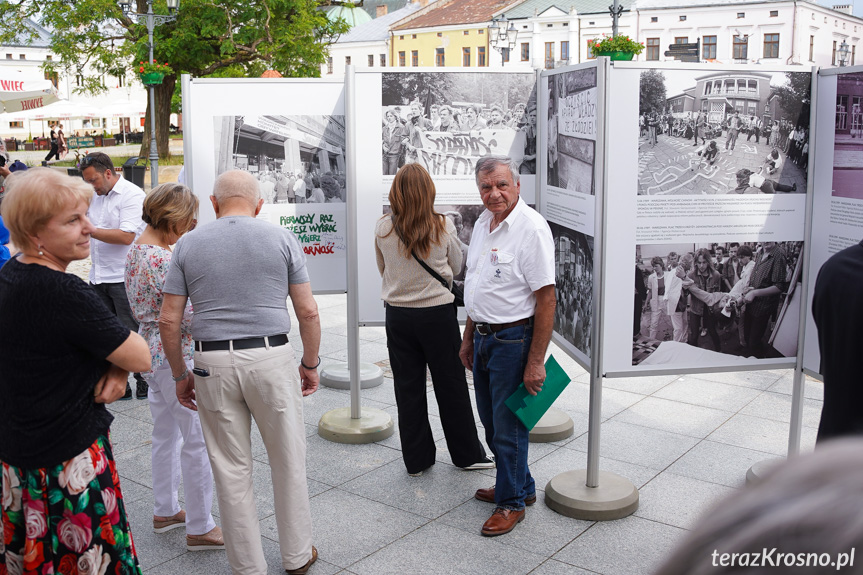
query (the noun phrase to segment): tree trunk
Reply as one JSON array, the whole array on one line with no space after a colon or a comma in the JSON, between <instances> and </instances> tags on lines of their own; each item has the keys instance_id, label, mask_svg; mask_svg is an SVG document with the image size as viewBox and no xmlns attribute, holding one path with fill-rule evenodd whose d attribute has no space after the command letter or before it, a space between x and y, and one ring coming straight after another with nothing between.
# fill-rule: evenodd
<instances>
[{"instance_id":1,"label":"tree trunk","mask_svg":"<svg viewBox=\"0 0 863 575\"><path fill-rule=\"evenodd\" d=\"M156 99L156 141L159 158L165 160L169 155L169 132L171 108L171 102L176 81L176 74L164 77L162 84L155 85L152 92ZM140 157L149 158L151 129L150 104L149 98L151 93L148 88L148 100L142 144L139 154Z\"/></svg>"}]
</instances>

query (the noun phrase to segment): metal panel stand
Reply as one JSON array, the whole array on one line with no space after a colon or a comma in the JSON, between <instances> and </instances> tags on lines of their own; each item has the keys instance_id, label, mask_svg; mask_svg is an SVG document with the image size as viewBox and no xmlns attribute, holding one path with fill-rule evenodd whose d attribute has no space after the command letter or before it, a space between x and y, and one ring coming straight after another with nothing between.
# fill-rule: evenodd
<instances>
[{"instance_id":1,"label":"metal panel stand","mask_svg":"<svg viewBox=\"0 0 863 575\"><path fill-rule=\"evenodd\" d=\"M321 371L320 379L320 383L326 387L345 390L350 389L350 371L348 363L337 363L329 365ZM382 369L375 364L365 363L360 363L360 381L361 389L367 389L382 385L384 377Z\"/></svg>"},{"instance_id":2,"label":"metal panel stand","mask_svg":"<svg viewBox=\"0 0 863 575\"><path fill-rule=\"evenodd\" d=\"M361 380L364 374L359 355L358 249L357 230L356 143L356 132L350 127L354 125L352 116L355 109L355 78L353 65L346 68L345 84L346 102L345 108L347 132L348 185L347 196L347 296L348 353L347 374L342 371L342 377L349 380L351 408L338 408L323 414L318 425L318 434L325 439L335 442L356 444L376 442L389 437L395 432L391 416L384 411L371 408L360 408L361 388L380 384L383 379L382 371L379 376L381 382L362 387ZM331 382L339 368L327 368L327 377ZM371 381L373 373L367 369Z\"/></svg>"}]
</instances>

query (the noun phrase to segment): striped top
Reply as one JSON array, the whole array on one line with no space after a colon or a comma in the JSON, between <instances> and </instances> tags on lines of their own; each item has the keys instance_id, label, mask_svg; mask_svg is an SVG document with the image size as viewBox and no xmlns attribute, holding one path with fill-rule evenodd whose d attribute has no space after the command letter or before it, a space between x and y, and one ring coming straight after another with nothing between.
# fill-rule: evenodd
<instances>
[{"instance_id":1,"label":"striped top","mask_svg":"<svg viewBox=\"0 0 863 575\"><path fill-rule=\"evenodd\" d=\"M375 250L378 269L382 277L382 287L381 296L384 301L392 306L414 308L431 307L452 303L453 299L452 293L433 277L409 254L405 257L404 253L399 251L399 246L403 245L395 232L389 233L392 229L392 221L388 215L378 220L375 231ZM446 236L442 238L441 244L432 244L429 256L424 262L452 285L453 269L460 270L463 260L462 246L452 222L446 218Z\"/></svg>"}]
</instances>

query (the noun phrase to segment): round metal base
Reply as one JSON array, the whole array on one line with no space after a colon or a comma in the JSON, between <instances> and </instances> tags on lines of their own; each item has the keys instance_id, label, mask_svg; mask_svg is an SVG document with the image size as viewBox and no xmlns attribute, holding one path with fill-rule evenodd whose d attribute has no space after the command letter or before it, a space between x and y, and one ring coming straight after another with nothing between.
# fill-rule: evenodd
<instances>
[{"instance_id":1,"label":"round metal base","mask_svg":"<svg viewBox=\"0 0 863 575\"><path fill-rule=\"evenodd\" d=\"M772 458L755 463L749 468L746 474L746 485L755 485L761 482L766 474L770 472L775 467L786 460L783 458Z\"/></svg>"},{"instance_id":2,"label":"round metal base","mask_svg":"<svg viewBox=\"0 0 863 575\"><path fill-rule=\"evenodd\" d=\"M619 519L630 515L638 509L639 493L633 484L621 476L608 472L599 472L599 487L591 488L586 486L587 470L574 470L561 473L550 480L546 487L545 501L547 506L560 514L581 520L600 521Z\"/></svg>"},{"instance_id":3,"label":"round metal base","mask_svg":"<svg viewBox=\"0 0 863 575\"><path fill-rule=\"evenodd\" d=\"M350 371L347 363L334 363L326 366L320 373L320 383L327 387L346 390L350 388ZM384 378L382 369L375 364L365 363L360 363L360 375L361 389L365 389L375 387L382 384Z\"/></svg>"},{"instance_id":4,"label":"round metal base","mask_svg":"<svg viewBox=\"0 0 863 575\"><path fill-rule=\"evenodd\" d=\"M561 440L571 436L574 432L574 424L571 418L564 412L558 409L551 407L543 416L529 433L529 441L535 443L552 442Z\"/></svg>"},{"instance_id":5,"label":"round metal base","mask_svg":"<svg viewBox=\"0 0 863 575\"><path fill-rule=\"evenodd\" d=\"M333 442L351 444L360 444L376 442L390 437L395 430L391 416L382 410L371 408L360 408L361 417L357 419L351 419L351 409L347 407L328 411L321 418L318 425L318 434L323 438Z\"/></svg>"}]
</instances>

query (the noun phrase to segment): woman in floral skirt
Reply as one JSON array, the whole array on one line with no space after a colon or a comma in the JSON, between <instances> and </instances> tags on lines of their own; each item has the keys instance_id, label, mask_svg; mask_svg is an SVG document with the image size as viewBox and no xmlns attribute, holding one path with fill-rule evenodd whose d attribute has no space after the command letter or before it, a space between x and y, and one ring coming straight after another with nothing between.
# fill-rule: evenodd
<instances>
[{"instance_id":1,"label":"woman in floral skirt","mask_svg":"<svg viewBox=\"0 0 863 575\"><path fill-rule=\"evenodd\" d=\"M9 176L1 211L13 240L22 252L0 269L0 402L0 482L3 537L0 541L0 575L29 573L79 575L140 573L109 438L109 427L113 417L104 406L123 396L129 373L148 370L151 358L146 342L121 324L86 283L65 271L70 262L88 257L92 226L86 214L93 191L87 183L46 168L37 168Z\"/></svg>"}]
</instances>

